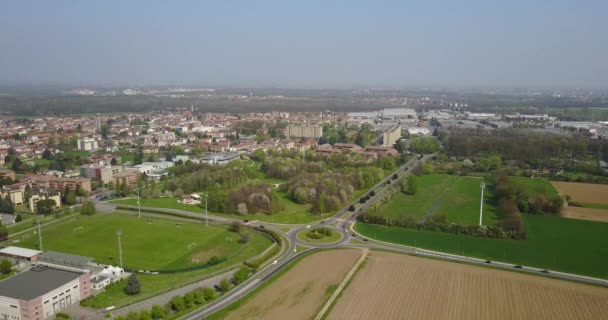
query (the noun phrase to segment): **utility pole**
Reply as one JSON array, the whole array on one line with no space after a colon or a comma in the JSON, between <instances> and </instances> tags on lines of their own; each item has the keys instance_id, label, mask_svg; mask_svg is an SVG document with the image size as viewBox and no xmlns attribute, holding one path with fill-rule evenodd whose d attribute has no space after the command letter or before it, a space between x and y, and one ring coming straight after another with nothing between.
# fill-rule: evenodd
<instances>
[{"instance_id":1,"label":"utility pole","mask_svg":"<svg viewBox=\"0 0 608 320\"><path fill-rule=\"evenodd\" d=\"M119 257L120 268L123 268L123 262L122 251L121 240L122 230L118 229L116 233L118 237L118 241Z\"/></svg>"},{"instance_id":2,"label":"utility pole","mask_svg":"<svg viewBox=\"0 0 608 320\"><path fill-rule=\"evenodd\" d=\"M43 251L42 235L41 230L41 225L40 220L37 220L38 229L39 241L39 250L42 251Z\"/></svg>"},{"instance_id":3,"label":"utility pole","mask_svg":"<svg viewBox=\"0 0 608 320\"><path fill-rule=\"evenodd\" d=\"M486 187L485 183L482 181L480 185L481 191L480 207L480 211L479 226L482 226L483 208L483 203L484 195L483 197L485 187Z\"/></svg>"}]
</instances>

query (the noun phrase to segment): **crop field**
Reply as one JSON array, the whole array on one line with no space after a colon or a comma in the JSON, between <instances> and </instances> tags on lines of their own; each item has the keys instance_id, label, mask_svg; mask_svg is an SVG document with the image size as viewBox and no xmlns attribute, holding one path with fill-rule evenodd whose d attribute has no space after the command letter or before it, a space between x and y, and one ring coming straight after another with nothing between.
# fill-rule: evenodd
<instances>
[{"instance_id":1,"label":"crop field","mask_svg":"<svg viewBox=\"0 0 608 320\"><path fill-rule=\"evenodd\" d=\"M319 252L306 257L296 265L235 309L227 314L221 314L221 319L233 320L240 319L255 319L276 320L291 319L295 320L313 318L362 254L360 250L332 250Z\"/></svg>"},{"instance_id":2,"label":"crop field","mask_svg":"<svg viewBox=\"0 0 608 320\"><path fill-rule=\"evenodd\" d=\"M516 319L605 319L608 312L608 289L512 272L384 252L372 252L368 257L367 263L355 276L331 311L327 319Z\"/></svg>"},{"instance_id":3,"label":"crop field","mask_svg":"<svg viewBox=\"0 0 608 320\"><path fill-rule=\"evenodd\" d=\"M397 219L402 216L413 216L418 222L429 210L434 214L445 214L449 222L465 224L477 224L479 220L480 199L481 191L480 186L481 178L440 174L431 174L418 177L417 193L413 196L399 193L393 197L388 205L381 210L381 214ZM494 225L496 221L496 209L492 202L493 190L489 185L484 192L484 212L483 221L484 225Z\"/></svg>"},{"instance_id":4,"label":"crop field","mask_svg":"<svg viewBox=\"0 0 608 320\"><path fill-rule=\"evenodd\" d=\"M522 240L498 239L484 238L439 232L425 231L395 227L358 223L355 226L356 231L371 238L389 242L445 252L548 269L553 270L581 274L608 279L608 271L605 266L608 265L608 246L605 245L608 232L608 223L570 219L560 217L525 215L525 228L528 239Z\"/></svg>"},{"instance_id":5,"label":"crop field","mask_svg":"<svg viewBox=\"0 0 608 320\"><path fill-rule=\"evenodd\" d=\"M186 268L206 263L212 256L229 258L224 264L236 263L261 252L272 243L264 236L252 232L248 244L239 244L240 236L221 226L212 226L206 227L200 224L154 219L141 219L129 216L111 215L97 215L89 217L79 216L75 220L43 228L44 249L92 257L99 263L118 265L118 249L117 230L122 230L122 243L124 264L126 268L152 270L166 270ZM34 233L23 237L17 245L32 248L38 248L38 238Z\"/></svg>"},{"instance_id":6,"label":"crop field","mask_svg":"<svg viewBox=\"0 0 608 320\"><path fill-rule=\"evenodd\" d=\"M562 212L562 216L568 218L580 219L587 220L604 222L608 222L608 210L602 209L582 207L569 206L564 208Z\"/></svg>"},{"instance_id":7,"label":"crop field","mask_svg":"<svg viewBox=\"0 0 608 320\"><path fill-rule=\"evenodd\" d=\"M594 184L584 183L562 182L555 182L551 182L555 188L559 191L559 193L565 196L568 195L574 200L578 202L592 203L603 204L608 204L608 185Z\"/></svg>"}]
</instances>

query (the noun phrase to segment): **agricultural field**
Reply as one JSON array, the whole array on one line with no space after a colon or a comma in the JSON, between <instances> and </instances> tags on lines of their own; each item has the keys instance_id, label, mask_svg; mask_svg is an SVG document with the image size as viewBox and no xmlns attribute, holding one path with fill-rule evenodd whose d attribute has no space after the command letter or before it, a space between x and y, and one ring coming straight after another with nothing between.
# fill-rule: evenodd
<instances>
[{"instance_id":1,"label":"agricultural field","mask_svg":"<svg viewBox=\"0 0 608 320\"><path fill-rule=\"evenodd\" d=\"M553 270L580 274L608 279L608 271L605 267L608 263L608 248L605 244L608 231L608 223L570 219L548 216L524 215L524 221L525 229L527 236L526 240L496 239L428 231L359 223L355 225L356 231L368 237L378 240L456 254L531 266Z\"/></svg>"},{"instance_id":2,"label":"agricultural field","mask_svg":"<svg viewBox=\"0 0 608 320\"><path fill-rule=\"evenodd\" d=\"M329 314L328 319L512 319L604 319L608 313L608 289L512 272L384 252L371 252L363 268L357 273Z\"/></svg>"},{"instance_id":3,"label":"agricultural field","mask_svg":"<svg viewBox=\"0 0 608 320\"><path fill-rule=\"evenodd\" d=\"M221 265L225 266L242 261L261 252L271 244L270 240L259 234L250 232L251 237L247 244L241 244L239 235L221 226L212 226L206 227L198 224L156 219L141 219L129 216L113 215L98 215L90 217L80 216L71 221L50 226L43 228L44 249L92 257L99 263L118 265L117 229L122 230L122 242L124 266L131 269L158 270L170 270L186 268L204 264L213 256L229 259ZM34 233L22 237L17 245L31 248L38 248L38 238Z\"/></svg>"},{"instance_id":4,"label":"agricultural field","mask_svg":"<svg viewBox=\"0 0 608 320\"><path fill-rule=\"evenodd\" d=\"M478 177L474 177L439 174L422 175L417 178L417 192L413 195L398 193L392 197L387 206L380 210L382 215L397 219L403 216L412 216L419 222L427 212L434 214L444 214L449 222L464 224L477 224L479 220L480 198L481 193L480 186L482 179ZM483 221L484 225L496 225L496 208L493 203L493 190L486 180L487 187L484 192L484 212Z\"/></svg>"},{"instance_id":5,"label":"agricultural field","mask_svg":"<svg viewBox=\"0 0 608 320\"><path fill-rule=\"evenodd\" d=\"M596 221L608 223L608 209L601 209L586 207L568 206L563 209L562 214L563 217L568 218Z\"/></svg>"},{"instance_id":6,"label":"agricultural field","mask_svg":"<svg viewBox=\"0 0 608 320\"><path fill-rule=\"evenodd\" d=\"M551 184L558 190L558 192L564 196L568 195L574 200L578 202L588 203L607 204L608 206L608 185L594 184L585 183L563 182L559 182L555 181Z\"/></svg>"},{"instance_id":7,"label":"agricultural field","mask_svg":"<svg viewBox=\"0 0 608 320\"><path fill-rule=\"evenodd\" d=\"M604 222L608 222L608 185L593 184L585 183L563 182L552 182L553 186L557 189L560 194L571 197L570 204L563 209L562 216L568 218L580 219Z\"/></svg>"},{"instance_id":8,"label":"agricultural field","mask_svg":"<svg viewBox=\"0 0 608 320\"><path fill-rule=\"evenodd\" d=\"M318 252L306 257L269 284L243 300L212 316L211 319L249 319L282 320L288 318L293 320L314 318L321 308L356 262L361 255L361 250L334 250Z\"/></svg>"}]
</instances>

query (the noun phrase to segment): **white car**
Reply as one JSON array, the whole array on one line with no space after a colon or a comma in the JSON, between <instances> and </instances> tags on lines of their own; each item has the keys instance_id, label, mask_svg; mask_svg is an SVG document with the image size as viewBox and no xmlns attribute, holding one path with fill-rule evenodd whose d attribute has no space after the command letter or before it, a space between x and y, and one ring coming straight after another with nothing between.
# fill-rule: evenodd
<instances>
[{"instance_id":1,"label":"white car","mask_svg":"<svg viewBox=\"0 0 608 320\"><path fill-rule=\"evenodd\" d=\"M306 228L307 229L311 228L311 225L307 225Z\"/></svg>"},{"instance_id":2,"label":"white car","mask_svg":"<svg viewBox=\"0 0 608 320\"><path fill-rule=\"evenodd\" d=\"M272 262L272 265L276 265L278 262L279 261L275 260Z\"/></svg>"}]
</instances>

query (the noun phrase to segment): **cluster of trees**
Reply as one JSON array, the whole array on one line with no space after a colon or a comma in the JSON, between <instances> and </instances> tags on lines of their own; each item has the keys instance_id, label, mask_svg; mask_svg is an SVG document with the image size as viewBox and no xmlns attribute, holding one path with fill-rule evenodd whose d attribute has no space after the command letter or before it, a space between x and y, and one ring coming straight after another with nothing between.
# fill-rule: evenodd
<instances>
[{"instance_id":1,"label":"cluster of trees","mask_svg":"<svg viewBox=\"0 0 608 320\"><path fill-rule=\"evenodd\" d=\"M9 274L12 270L12 266L11 262L7 259L4 259L0 260L0 274Z\"/></svg>"},{"instance_id":2,"label":"cluster of trees","mask_svg":"<svg viewBox=\"0 0 608 320\"><path fill-rule=\"evenodd\" d=\"M352 197L355 187L354 177L352 174L332 173L326 173L301 175L291 179L289 183L281 186L282 190L286 191L291 199L298 203L308 203L312 204L312 211L319 214L329 212L336 210L347 203Z\"/></svg>"},{"instance_id":3,"label":"cluster of trees","mask_svg":"<svg viewBox=\"0 0 608 320\"><path fill-rule=\"evenodd\" d=\"M282 209L278 200L275 195L274 195L270 186L265 184L259 184L255 185L246 185L230 192L227 203L229 212L241 215L255 214L260 212L265 213L276 213Z\"/></svg>"},{"instance_id":4,"label":"cluster of trees","mask_svg":"<svg viewBox=\"0 0 608 320\"><path fill-rule=\"evenodd\" d=\"M52 199L42 199L44 200L39 200L36 204L36 213L40 215L47 215L52 213L54 208L58 204Z\"/></svg>"},{"instance_id":5,"label":"cluster of trees","mask_svg":"<svg viewBox=\"0 0 608 320\"><path fill-rule=\"evenodd\" d=\"M558 194L552 195L544 188L533 190L529 190L521 181L510 178L503 174L499 173L494 179L495 194L498 205L498 211L500 218L500 223L503 228L515 232L523 232L523 221L520 213L539 214L547 214L560 215L564 201Z\"/></svg>"},{"instance_id":6,"label":"cluster of trees","mask_svg":"<svg viewBox=\"0 0 608 320\"><path fill-rule=\"evenodd\" d=\"M185 193L191 193L205 190L224 189L230 188L240 184L245 183L249 179L255 178L256 174L254 170L236 165L228 164L224 166L217 166L206 164L197 164L187 163L182 165L177 165L169 169L177 178L173 179L168 182L167 187L171 192L175 192L179 187Z\"/></svg>"},{"instance_id":7,"label":"cluster of trees","mask_svg":"<svg viewBox=\"0 0 608 320\"><path fill-rule=\"evenodd\" d=\"M398 219L393 219L380 214L374 214L366 212L356 217L360 222L389 226L394 226L419 230L435 231L467 235L481 237L505 239L525 239L525 233L521 232L515 232L502 229L500 226L489 226L467 225L448 223L445 215L431 215L424 223L418 222L411 216L402 216Z\"/></svg>"},{"instance_id":8,"label":"cluster of trees","mask_svg":"<svg viewBox=\"0 0 608 320\"><path fill-rule=\"evenodd\" d=\"M0 197L0 213L4 213L13 214L15 211L14 206L11 199L9 194L7 194L5 198Z\"/></svg>"},{"instance_id":9,"label":"cluster of trees","mask_svg":"<svg viewBox=\"0 0 608 320\"><path fill-rule=\"evenodd\" d=\"M608 142L593 140L582 134L569 134L565 135L548 133L535 133L528 131L510 130L494 130L490 132L479 132L475 130L460 130L452 133L444 138L446 150L450 156L471 157L486 154L496 154L507 160L516 160L533 165L550 158L560 157L577 158L585 156L589 153L594 154L601 153L604 160L608 160L608 152L599 152L608 148Z\"/></svg>"},{"instance_id":10,"label":"cluster of trees","mask_svg":"<svg viewBox=\"0 0 608 320\"><path fill-rule=\"evenodd\" d=\"M321 239L326 237L330 237L333 233L332 229L326 228L319 228L308 231L306 234L307 237L313 239Z\"/></svg>"},{"instance_id":11,"label":"cluster of trees","mask_svg":"<svg viewBox=\"0 0 608 320\"><path fill-rule=\"evenodd\" d=\"M309 173L320 173L326 170L326 166L324 162L316 162L303 160L301 159L285 157L266 157L262 165L262 169L268 176L279 179L284 179L286 180L294 177L304 172Z\"/></svg>"},{"instance_id":12,"label":"cluster of trees","mask_svg":"<svg viewBox=\"0 0 608 320\"><path fill-rule=\"evenodd\" d=\"M438 141L435 137L415 137L410 140L410 147L411 151L421 154L429 154L437 152L440 149Z\"/></svg>"},{"instance_id":13,"label":"cluster of trees","mask_svg":"<svg viewBox=\"0 0 608 320\"><path fill-rule=\"evenodd\" d=\"M85 215L89 216L94 215L96 211L94 203L90 200L86 199L82 204L81 211L79 212L83 215Z\"/></svg>"}]
</instances>

